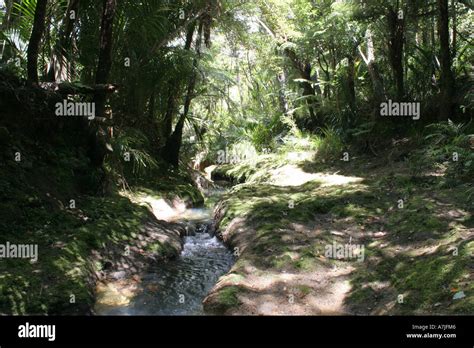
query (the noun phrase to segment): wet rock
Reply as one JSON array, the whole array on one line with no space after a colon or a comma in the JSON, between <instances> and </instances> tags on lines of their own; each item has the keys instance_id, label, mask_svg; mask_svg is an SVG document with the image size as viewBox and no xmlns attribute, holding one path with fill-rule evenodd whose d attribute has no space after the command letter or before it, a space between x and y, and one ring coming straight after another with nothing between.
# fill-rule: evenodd
<instances>
[{"instance_id":1,"label":"wet rock","mask_svg":"<svg viewBox=\"0 0 474 348\"><path fill-rule=\"evenodd\" d=\"M110 277L117 280L125 278L126 274L126 272L124 271L118 271L110 273Z\"/></svg>"},{"instance_id":2,"label":"wet rock","mask_svg":"<svg viewBox=\"0 0 474 348\"><path fill-rule=\"evenodd\" d=\"M185 225L186 232L186 236L192 236L196 234L196 228L194 224L190 223L189 223Z\"/></svg>"}]
</instances>

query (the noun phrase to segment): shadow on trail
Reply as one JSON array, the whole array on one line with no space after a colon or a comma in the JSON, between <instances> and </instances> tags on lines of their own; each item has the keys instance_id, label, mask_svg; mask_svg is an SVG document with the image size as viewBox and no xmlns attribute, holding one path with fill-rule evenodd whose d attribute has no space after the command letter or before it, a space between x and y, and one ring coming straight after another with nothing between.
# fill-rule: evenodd
<instances>
[{"instance_id":1,"label":"shadow on trail","mask_svg":"<svg viewBox=\"0 0 474 348\"><path fill-rule=\"evenodd\" d=\"M224 219L221 224L234 230L227 237L230 244L244 246L241 259L232 270L244 278L260 274L263 280L266 273L290 272L330 274L330 270L337 268L352 268L350 275L351 290L345 295L344 306L348 313L373 314L456 313L469 313L473 311L473 296L457 302L452 300L453 293L460 289L472 294L472 262L469 254L473 244L472 218L462 203L449 198L449 190L434 190L436 182L433 178L424 178L422 186L418 179L400 175L394 176L378 171L359 183L323 187L320 182L312 181L296 187L284 187L262 184L253 185L247 184L235 189L226 199ZM325 247L334 243L344 244L351 243L363 245L365 249L365 262L356 262L352 260L335 260L324 257ZM274 282L259 293L269 296L276 293L286 297ZM400 208L397 201L402 198L406 199L404 207ZM399 303L398 295L403 295L404 304ZM452 255L456 246L457 256ZM355 175L345 170L344 174Z\"/></svg>"}]
</instances>

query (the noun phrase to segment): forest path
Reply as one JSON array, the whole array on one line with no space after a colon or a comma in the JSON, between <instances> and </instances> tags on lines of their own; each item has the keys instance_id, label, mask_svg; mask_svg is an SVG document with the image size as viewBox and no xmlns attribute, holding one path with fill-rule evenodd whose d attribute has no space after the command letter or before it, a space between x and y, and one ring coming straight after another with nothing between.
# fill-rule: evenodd
<instances>
[{"instance_id":1,"label":"forest path","mask_svg":"<svg viewBox=\"0 0 474 348\"><path fill-rule=\"evenodd\" d=\"M473 246L474 234L472 216L451 189L440 187L439 176L429 175L420 179L413 177L404 163L372 163L366 160L362 166L340 164L339 168L315 168L310 162L290 163L268 170L265 182L238 184L217 207L215 212L216 224L224 241L240 256L228 274L221 278L203 303L208 312L225 314L288 315L446 313L462 310L470 311L472 300L453 301L453 294L472 288L472 273L469 267ZM453 256L454 247L458 248L458 256ZM399 205L402 197L405 204Z\"/></svg>"},{"instance_id":2,"label":"forest path","mask_svg":"<svg viewBox=\"0 0 474 348\"><path fill-rule=\"evenodd\" d=\"M268 224L261 233L259 226L242 216L235 217L222 233L223 239L242 252L240 259L227 275L221 278L206 301L206 308L219 311L219 299L232 304L232 293L228 290L230 298L222 298L221 289L237 287L245 291L239 291L238 299L239 305L230 310L229 314L286 315L308 315L315 314L326 315L349 314L344 302L351 289L349 274L355 269L351 262L338 261L334 262L325 256L325 252L315 252L314 245L323 246L322 231L329 230L330 234L353 245L357 245L360 236L348 227L337 228L328 214L321 214L308 221L302 221L296 217L271 230L272 219L262 211L260 222ZM287 206L280 212L280 216L291 216L290 211L307 210L297 198L291 199L294 194L304 201L311 197L311 190L317 188L323 190L352 190L363 178L341 175L334 173L308 173L296 164L288 164L270 171L267 179L269 192L261 198L269 202L264 209L271 209L272 203L277 203L275 198L280 194L287 196Z\"/></svg>"}]
</instances>

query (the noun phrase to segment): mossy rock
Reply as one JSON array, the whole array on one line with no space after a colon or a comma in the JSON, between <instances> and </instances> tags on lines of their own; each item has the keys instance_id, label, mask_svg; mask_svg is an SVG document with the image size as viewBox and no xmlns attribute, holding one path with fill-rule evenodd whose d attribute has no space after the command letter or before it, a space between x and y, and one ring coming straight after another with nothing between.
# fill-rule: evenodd
<instances>
[{"instance_id":1,"label":"mossy rock","mask_svg":"<svg viewBox=\"0 0 474 348\"><path fill-rule=\"evenodd\" d=\"M241 303L237 295L242 291L240 287L236 286L227 286L210 295L204 300L203 304L205 312L221 315L226 313L233 308L238 307Z\"/></svg>"}]
</instances>

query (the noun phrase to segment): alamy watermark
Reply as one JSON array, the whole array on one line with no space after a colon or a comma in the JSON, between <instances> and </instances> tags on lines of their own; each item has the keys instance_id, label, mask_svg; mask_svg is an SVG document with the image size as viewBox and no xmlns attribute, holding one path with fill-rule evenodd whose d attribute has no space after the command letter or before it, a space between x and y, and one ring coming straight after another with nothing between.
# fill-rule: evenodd
<instances>
[{"instance_id":1,"label":"alamy watermark","mask_svg":"<svg viewBox=\"0 0 474 348\"><path fill-rule=\"evenodd\" d=\"M356 259L360 262L363 262L365 258L365 247L364 245L348 243L349 244L339 244L334 242L325 246L325 257L329 258L338 259Z\"/></svg>"},{"instance_id":2,"label":"alamy watermark","mask_svg":"<svg viewBox=\"0 0 474 348\"><path fill-rule=\"evenodd\" d=\"M414 120L420 120L420 102L395 102L391 100L386 101L388 102L382 102L380 105L380 115L384 117L389 117L393 116L398 117L410 117Z\"/></svg>"},{"instance_id":3,"label":"alamy watermark","mask_svg":"<svg viewBox=\"0 0 474 348\"><path fill-rule=\"evenodd\" d=\"M55 112L56 116L71 116L86 117L90 120L93 120L95 117L95 103L91 102L74 102L66 100L63 100L63 102L59 102L55 104L55 108L56 108Z\"/></svg>"},{"instance_id":4,"label":"alamy watermark","mask_svg":"<svg viewBox=\"0 0 474 348\"><path fill-rule=\"evenodd\" d=\"M254 162L257 160L258 156L257 152L253 149L234 149L230 150L226 148L222 150L217 151L217 164L237 164L245 161L249 161Z\"/></svg>"},{"instance_id":5,"label":"alamy watermark","mask_svg":"<svg viewBox=\"0 0 474 348\"><path fill-rule=\"evenodd\" d=\"M27 321L24 325L19 325L18 330L18 338L46 338L50 341L55 341L56 326L54 324L48 325L50 324L43 325L31 324Z\"/></svg>"},{"instance_id":6,"label":"alamy watermark","mask_svg":"<svg viewBox=\"0 0 474 348\"><path fill-rule=\"evenodd\" d=\"M9 242L4 243L6 244L0 244L0 259L5 258L20 258L31 259L31 261L36 262L38 259L38 244L13 244Z\"/></svg>"}]
</instances>

